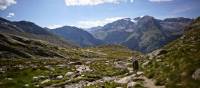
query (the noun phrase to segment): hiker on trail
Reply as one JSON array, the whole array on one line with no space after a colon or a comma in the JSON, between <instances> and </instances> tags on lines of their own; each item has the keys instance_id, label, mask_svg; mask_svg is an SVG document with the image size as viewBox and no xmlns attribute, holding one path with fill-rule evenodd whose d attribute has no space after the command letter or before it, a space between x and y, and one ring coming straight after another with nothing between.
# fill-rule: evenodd
<instances>
[{"instance_id":1,"label":"hiker on trail","mask_svg":"<svg viewBox=\"0 0 200 88\"><path fill-rule=\"evenodd\" d=\"M136 75L137 73L137 72L139 69L138 59L134 57L132 57L132 61L133 71Z\"/></svg>"}]
</instances>

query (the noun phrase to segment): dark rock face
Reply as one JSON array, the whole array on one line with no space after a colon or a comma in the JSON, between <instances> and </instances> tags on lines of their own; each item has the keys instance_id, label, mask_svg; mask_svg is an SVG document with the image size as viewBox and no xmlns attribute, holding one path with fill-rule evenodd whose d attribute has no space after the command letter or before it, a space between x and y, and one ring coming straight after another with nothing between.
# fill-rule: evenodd
<instances>
[{"instance_id":1,"label":"dark rock face","mask_svg":"<svg viewBox=\"0 0 200 88\"><path fill-rule=\"evenodd\" d=\"M102 41L95 38L89 33L86 31L85 31L82 29L75 27L67 26L65 26L63 27L50 30L52 33L56 33L55 34L60 36L66 39L67 40L69 40L75 43L80 45L81 46L85 47L86 46L91 46L103 44L103 43Z\"/></svg>"},{"instance_id":2,"label":"dark rock face","mask_svg":"<svg viewBox=\"0 0 200 88\"><path fill-rule=\"evenodd\" d=\"M148 52L150 52L161 47L170 42L176 39L181 36L184 32L184 28L188 25L189 25L192 20L192 19L185 18L179 17L181 18L168 18L163 20L155 19L154 17L148 16L144 16L142 17L138 17L133 19L129 18L118 20L112 23L110 23L100 28L100 27L94 31L91 32L95 37L104 41L110 44L121 44L126 46L133 50L137 50L145 53Z\"/></svg>"}]
</instances>

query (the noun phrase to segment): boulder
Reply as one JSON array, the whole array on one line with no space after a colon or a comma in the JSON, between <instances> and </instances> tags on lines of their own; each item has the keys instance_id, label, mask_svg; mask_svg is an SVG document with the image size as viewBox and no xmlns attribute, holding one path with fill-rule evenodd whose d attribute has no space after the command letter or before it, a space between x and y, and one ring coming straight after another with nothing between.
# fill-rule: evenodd
<instances>
[{"instance_id":1,"label":"boulder","mask_svg":"<svg viewBox=\"0 0 200 88\"><path fill-rule=\"evenodd\" d=\"M160 49L153 51L153 52L148 54L150 60L154 58L155 56L159 56L163 54L166 54L168 51L164 49Z\"/></svg>"},{"instance_id":2,"label":"boulder","mask_svg":"<svg viewBox=\"0 0 200 88\"><path fill-rule=\"evenodd\" d=\"M196 80L200 80L200 68L199 68L196 70L195 71L192 76L192 78Z\"/></svg>"}]
</instances>

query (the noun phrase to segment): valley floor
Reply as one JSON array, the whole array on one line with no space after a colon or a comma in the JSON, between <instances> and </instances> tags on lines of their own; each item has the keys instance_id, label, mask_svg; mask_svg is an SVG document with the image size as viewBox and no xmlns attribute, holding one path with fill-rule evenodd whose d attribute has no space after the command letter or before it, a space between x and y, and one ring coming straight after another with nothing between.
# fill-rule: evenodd
<instances>
[{"instance_id":1,"label":"valley floor","mask_svg":"<svg viewBox=\"0 0 200 88\"><path fill-rule=\"evenodd\" d=\"M64 53L67 54L65 58L46 58L48 57L37 59L39 58L31 59L6 59L0 58L0 87L3 88L23 88L21 87L28 88L41 88L39 87L50 88L102 88L100 87L107 88L132 88L130 87L139 88L164 88L161 86L155 86L152 80L145 77L142 72L138 72L138 75L133 74L131 66L132 66L130 58L132 55L137 57L140 53L134 53L126 48L119 46L106 46L102 47L94 48L76 49L70 49L72 50L65 49L62 51L68 51Z\"/></svg>"},{"instance_id":2,"label":"valley floor","mask_svg":"<svg viewBox=\"0 0 200 88\"><path fill-rule=\"evenodd\" d=\"M12 65L11 64L12 68L6 68L11 71L9 72L4 72L7 74L1 74L1 80L0 82L1 88L5 88L12 87L16 88L25 87L31 87L36 88L38 87L53 88L99 88L103 87L108 88L132 88L130 87L139 88L165 88L162 86L155 86L152 80L147 78L143 75L143 72L138 72L137 75L132 73L131 63L128 61L117 61L113 63L111 61L107 60L102 60L98 61L97 58L94 62L92 61L86 61L86 63L78 62L68 62L64 60L55 60L51 59L53 60L48 60L48 62L45 61L47 60L41 60L40 62L34 61L30 62L30 61L27 62L22 64L20 61L17 61L18 65ZM3 65L1 72L3 72ZM95 69L94 70L94 65L96 65ZM63 63L63 62L67 62L68 63Z\"/></svg>"}]
</instances>

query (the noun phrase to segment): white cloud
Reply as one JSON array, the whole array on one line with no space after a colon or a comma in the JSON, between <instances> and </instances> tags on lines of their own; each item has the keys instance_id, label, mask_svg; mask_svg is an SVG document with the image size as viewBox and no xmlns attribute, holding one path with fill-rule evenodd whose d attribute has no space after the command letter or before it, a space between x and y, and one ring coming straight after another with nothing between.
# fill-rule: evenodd
<instances>
[{"instance_id":1,"label":"white cloud","mask_svg":"<svg viewBox=\"0 0 200 88\"><path fill-rule=\"evenodd\" d=\"M106 18L101 20L97 20L83 21L79 21L78 23L78 27L83 28L89 28L98 26L102 26L108 23L110 23L117 20L124 18L127 18L125 17L114 17L110 18Z\"/></svg>"},{"instance_id":2,"label":"white cloud","mask_svg":"<svg viewBox=\"0 0 200 88\"><path fill-rule=\"evenodd\" d=\"M53 24L55 25L50 25L46 28L53 29L58 28L63 26L64 25Z\"/></svg>"},{"instance_id":3,"label":"white cloud","mask_svg":"<svg viewBox=\"0 0 200 88\"><path fill-rule=\"evenodd\" d=\"M6 16L9 18L15 16L15 13L10 13Z\"/></svg>"},{"instance_id":4,"label":"white cloud","mask_svg":"<svg viewBox=\"0 0 200 88\"><path fill-rule=\"evenodd\" d=\"M84 6L88 5L92 6L101 4L110 3L114 4L118 4L122 2L125 2L130 1L131 3L135 0L65 0L65 4L68 6Z\"/></svg>"},{"instance_id":5,"label":"white cloud","mask_svg":"<svg viewBox=\"0 0 200 88\"><path fill-rule=\"evenodd\" d=\"M174 0L148 0L151 2L167 2L172 1Z\"/></svg>"},{"instance_id":6,"label":"white cloud","mask_svg":"<svg viewBox=\"0 0 200 88\"><path fill-rule=\"evenodd\" d=\"M16 0L0 0L0 10L5 10L7 7L17 3Z\"/></svg>"}]
</instances>

